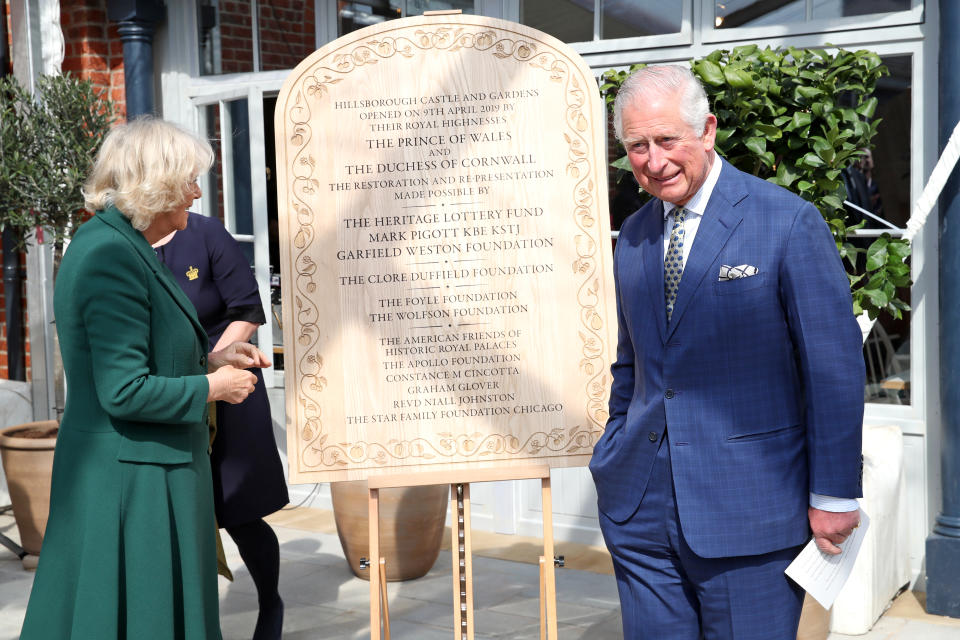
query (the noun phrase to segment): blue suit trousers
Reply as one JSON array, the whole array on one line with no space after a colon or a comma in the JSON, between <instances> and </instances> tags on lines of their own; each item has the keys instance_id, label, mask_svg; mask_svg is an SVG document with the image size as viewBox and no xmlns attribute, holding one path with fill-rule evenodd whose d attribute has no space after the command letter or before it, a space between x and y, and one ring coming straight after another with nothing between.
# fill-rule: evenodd
<instances>
[{"instance_id":1,"label":"blue suit trousers","mask_svg":"<svg viewBox=\"0 0 960 640\"><path fill-rule=\"evenodd\" d=\"M622 611L624 639L632 640L796 640L804 591L782 572L801 550L803 545L754 556L703 558L693 553L684 539L679 520L671 470L669 434L662 438L643 498L636 512L626 522L613 522L600 511L600 525L614 564ZM744 523L745 535L749 535L749 523Z\"/></svg>"}]
</instances>

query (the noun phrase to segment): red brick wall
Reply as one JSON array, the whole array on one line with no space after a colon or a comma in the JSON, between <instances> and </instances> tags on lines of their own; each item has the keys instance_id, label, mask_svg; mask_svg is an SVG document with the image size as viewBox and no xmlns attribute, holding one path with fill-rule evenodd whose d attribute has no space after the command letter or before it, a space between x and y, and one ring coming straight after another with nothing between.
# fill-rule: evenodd
<instances>
[{"instance_id":1,"label":"red brick wall","mask_svg":"<svg viewBox=\"0 0 960 640\"><path fill-rule=\"evenodd\" d=\"M7 332L6 302L2 277L0 277L0 378L9 379ZM9 5L4 1L0 6L0 18L7 22L8 48L7 57L11 62L11 66L5 72L12 73L12 25L10 24ZM25 356L25 364L26 378L30 379L29 335L26 324L25 301L25 292L21 292L21 298L24 302L22 308L21 325L24 329L24 333L26 337ZM26 255L20 254L22 272L25 273L24 261ZM2 249L0 249L0 261L2 261Z\"/></svg>"},{"instance_id":2,"label":"red brick wall","mask_svg":"<svg viewBox=\"0 0 960 640\"><path fill-rule=\"evenodd\" d=\"M9 7L5 1L0 2L0 18L2 18L6 24L7 39L7 60L12 63L12 30L9 13ZM3 71L8 73L12 73L12 65Z\"/></svg>"},{"instance_id":3,"label":"red brick wall","mask_svg":"<svg viewBox=\"0 0 960 640\"><path fill-rule=\"evenodd\" d=\"M65 43L65 56L62 68L81 78L91 80L95 88L103 91L116 105L119 118L126 118L122 42L117 32L117 26L108 22L106 0L75 0L61 3L61 21Z\"/></svg>"},{"instance_id":4,"label":"red brick wall","mask_svg":"<svg viewBox=\"0 0 960 640\"><path fill-rule=\"evenodd\" d=\"M313 0L264 0L260 5L260 17L261 66L263 70L291 69L316 50L315 17Z\"/></svg>"},{"instance_id":5,"label":"red brick wall","mask_svg":"<svg viewBox=\"0 0 960 640\"><path fill-rule=\"evenodd\" d=\"M217 18L217 24L220 30L221 64L221 73L253 72L252 28L250 2L240 1L233 2L225 1L220 3Z\"/></svg>"},{"instance_id":6,"label":"red brick wall","mask_svg":"<svg viewBox=\"0 0 960 640\"><path fill-rule=\"evenodd\" d=\"M7 331L6 304L3 282L0 278L0 378L5 379L9 378ZM23 331L24 347L24 368L26 380L31 381L29 328L27 324L26 303L26 285L25 280L21 280L22 284L21 297L22 304L21 311L21 326ZM26 275L25 254L21 253L20 259L22 278Z\"/></svg>"},{"instance_id":7,"label":"red brick wall","mask_svg":"<svg viewBox=\"0 0 960 640\"><path fill-rule=\"evenodd\" d=\"M258 17L261 58L261 70L292 69L317 48L315 44L315 13L313 0L260 0ZM225 74L231 73L252 72L254 68L251 8L249 1L221 1L218 8L217 23L220 32L221 72ZM222 174L219 134L220 130L219 110L214 110L208 133L217 158L211 171L219 184ZM217 192L217 215L222 221L224 217L222 191Z\"/></svg>"},{"instance_id":8,"label":"red brick wall","mask_svg":"<svg viewBox=\"0 0 960 640\"><path fill-rule=\"evenodd\" d=\"M315 50L315 16L313 0L262 0L259 5L259 32L261 55L261 70L290 69ZM252 25L249 2L220 2L218 19L223 73L253 72Z\"/></svg>"}]
</instances>

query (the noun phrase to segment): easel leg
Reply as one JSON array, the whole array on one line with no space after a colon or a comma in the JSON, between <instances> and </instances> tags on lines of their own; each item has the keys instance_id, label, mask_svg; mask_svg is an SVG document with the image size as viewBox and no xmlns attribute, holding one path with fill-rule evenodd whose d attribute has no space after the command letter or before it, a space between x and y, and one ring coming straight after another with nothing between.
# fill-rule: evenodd
<instances>
[{"instance_id":1,"label":"easel leg","mask_svg":"<svg viewBox=\"0 0 960 640\"><path fill-rule=\"evenodd\" d=\"M379 539L379 489L370 489L368 500L369 534L369 545L370 563L369 567L370 583L370 634L371 640L381 640L380 600L381 596L380 590L381 576L379 569L380 564Z\"/></svg>"},{"instance_id":2,"label":"easel leg","mask_svg":"<svg viewBox=\"0 0 960 640\"><path fill-rule=\"evenodd\" d=\"M461 564L461 554L463 534L463 523L461 510L462 506L461 497L462 485L456 484L451 484L451 539L454 619L454 640L461 640L465 624L464 615L465 611L466 591L464 568Z\"/></svg>"},{"instance_id":3,"label":"easel leg","mask_svg":"<svg viewBox=\"0 0 960 640\"><path fill-rule=\"evenodd\" d=\"M552 506L550 490L550 467L543 465L528 467L512 467L508 469L478 469L471 472L420 472L368 478L370 490L370 543L371 563L380 563L379 550L377 508L378 496L375 489L391 487L420 486L427 484L450 484L451 540L454 640L474 640L475 627L474 620L470 499L469 482L488 482L524 479L541 479L543 483L544 533L545 542L544 556L541 560L541 619L547 620L541 626L549 635L550 640L557 639L556 600L554 578L552 526ZM382 603L384 618L382 626L378 616L381 604L378 587L387 583L377 570L371 579L371 639L380 640L379 629L384 626L389 640L389 616L385 591Z\"/></svg>"},{"instance_id":4,"label":"easel leg","mask_svg":"<svg viewBox=\"0 0 960 640\"><path fill-rule=\"evenodd\" d=\"M27 553L23 548L18 545L9 538L2 534L0 534L0 545L1 545L7 548L16 555L19 559L23 560Z\"/></svg>"},{"instance_id":5,"label":"easel leg","mask_svg":"<svg viewBox=\"0 0 960 640\"><path fill-rule=\"evenodd\" d=\"M16 555L21 561L28 555L26 551L12 540L3 534L0 534L0 545L4 546ZM12 510L12 505L6 505L4 506L0 506L0 514L6 513L8 511Z\"/></svg>"},{"instance_id":6,"label":"easel leg","mask_svg":"<svg viewBox=\"0 0 960 640\"><path fill-rule=\"evenodd\" d=\"M451 510L452 519L451 536L454 588L454 640L474 640L472 578L472 561L470 539L469 484L451 484Z\"/></svg>"},{"instance_id":7,"label":"easel leg","mask_svg":"<svg viewBox=\"0 0 960 640\"><path fill-rule=\"evenodd\" d=\"M383 614L383 622L384 640L390 640L391 635L390 633L389 610L386 573L385 558L381 557L379 561L379 573L381 589L381 598Z\"/></svg>"},{"instance_id":8,"label":"easel leg","mask_svg":"<svg viewBox=\"0 0 960 640\"><path fill-rule=\"evenodd\" d=\"M546 616L546 590L545 567L545 560L544 556L539 556L539 594L540 592L539 605L540 633L540 640L546 640L547 627Z\"/></svg>"},{"instance_id":9,"label":"easel leg","mask_svg":"<svg viewBox=\"0 0 960 640\"><path fill-rule=\"evenodd\" d=\"M470 511L470 484L463 484L463 541L464 549L463 553L466 584L466 602L467 640L474 640L474 613L472 567L472 554L471 533L472 529Z\"/></svg>"},{"instance_id":10,"label":"easel leg","mask_svg":"<svg viewBox=\"0 0 960 640\"><path fill-rule=\"evenodd\" d=\"M556 600L555 570L554 561L555 557L552 522L552 497L550 480L549 476L542 479L542 512L543 516L544 564L545 593L546 597L544 602L547 618L548 639L553 640L558 640Z\"/></svg>"}]
</instances>

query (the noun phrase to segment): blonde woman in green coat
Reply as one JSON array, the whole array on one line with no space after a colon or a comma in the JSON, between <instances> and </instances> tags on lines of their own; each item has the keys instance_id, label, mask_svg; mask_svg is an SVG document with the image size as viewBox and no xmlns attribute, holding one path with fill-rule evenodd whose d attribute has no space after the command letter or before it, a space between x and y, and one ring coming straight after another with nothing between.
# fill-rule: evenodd
<instances>
[{"instance_id":1,"label":"blonde woman in green coat","mask_svg":"<svg viewBox=\"0 0 960 640\"><path fill-rule=\"evenodd\" d=\"M68 393L56 447L49 521L21 637L25 640L110 639L207 640L220 638L213 497L208 454L207 402L241 402L254 388L255 376L243 368L270 364L253 345L237 343L208 356L207 338L187 297L155 255L150 243L186 225L187 209L200 194L195 179L210 167L213 155L208 143L166 122L147 118L114 128L105 140L85 189L88 207L98 213L79 228L62 261L55 288L54 303Z\"/></svg>"}]
</instances>

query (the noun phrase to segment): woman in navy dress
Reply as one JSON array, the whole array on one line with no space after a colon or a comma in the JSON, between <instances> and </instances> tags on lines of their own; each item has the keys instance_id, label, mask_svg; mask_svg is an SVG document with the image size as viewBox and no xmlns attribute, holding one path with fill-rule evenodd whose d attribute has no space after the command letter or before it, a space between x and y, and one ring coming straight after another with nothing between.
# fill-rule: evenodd
<instances>
[{"instance_id":1,"label":"woman in navy dress","mask_svg":"<svg viewBox=\"0 0 960 640\"><path fill-rule=\"evenodd\" d=\"M259 611L254 640L281 638L283 604L278 591L279 547L275 533L262 518L286 505L289 500L282 466L274 438L269 402L260 369L251 369L258 377L255 391L243 402L234 406L218 401L216 415L217 432L212 446L211 461L217 522L234 540L257 588ZM246 258L237 242L217 220L190 212L186 229L177 231L154 244L158 257L170 270L195 307L213 350L236 341L248 341L265 319L256 281Z\"/></svg>"}]
</instances>

